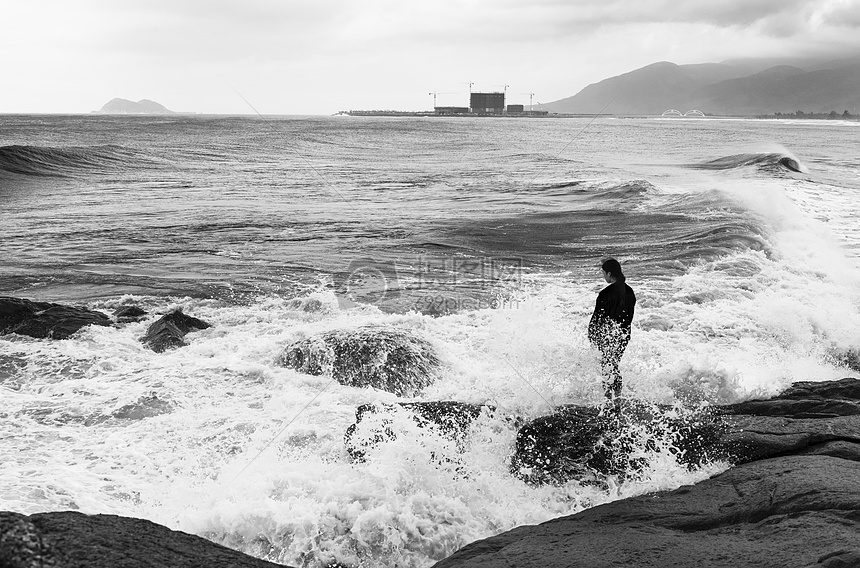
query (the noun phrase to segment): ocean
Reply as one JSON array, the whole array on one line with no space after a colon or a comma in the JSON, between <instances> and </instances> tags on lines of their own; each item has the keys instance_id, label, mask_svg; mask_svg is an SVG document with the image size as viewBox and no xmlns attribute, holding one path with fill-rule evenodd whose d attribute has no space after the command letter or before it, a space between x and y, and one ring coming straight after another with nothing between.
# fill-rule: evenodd
<instances>
[{"instance_id":1,"label":"ocean","mask_svg":"<svg viewBox=\"0 0 860 568\"><path fill-rule=\"evenodd\" d=\"M860 377L846 362L860 357L860 123L822 120L604 118L530 119L482 118L115 116L0 115L0 295L80 305L110 313L121 306L139 305L151 314L142 322L113 327L88 327L64 341L0 335L0 509L26 513L69 509L145 518L275 562L298 566L427 567L469 542L620 498L697 482L729 467L717 461L691 471L661 447L645 453L646 468L634 479L533 487L509 471L516 421L543 416L562 404L599 404L603 396L597 353L587 344L586 327L602 282L599 264L607 256L618 258L638 299L631 342L621 362L625 395L658 404L722 404L775 394L795 381ZM283 368L278 362L287 344L323 332L369 326L407 330L429 341L441 361L433 383L412 399ZM343 437L360 404L452 400L494 406L476 420L460 446L398 414L391 418L401 434L376 446L360 464L349 459ZM177 308L213 325L187 336L188 346L158 354L138 341L158 315Z\"/></svg>"}]
</instances>

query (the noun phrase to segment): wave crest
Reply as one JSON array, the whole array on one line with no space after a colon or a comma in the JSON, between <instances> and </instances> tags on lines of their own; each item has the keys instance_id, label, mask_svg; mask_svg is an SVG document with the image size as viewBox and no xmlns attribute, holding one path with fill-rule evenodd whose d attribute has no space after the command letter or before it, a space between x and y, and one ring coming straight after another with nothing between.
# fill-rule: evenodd
<instances>
[{"instance_id":1,"label":"wave crest","mask_svg":"<svg viewBox=\"0 0 860 568\"><path fill-rule=\"evenodd\" d=\"M646 180L634 180L618 182L603 181L595 183L582 180L570 180L545 184L538 187L539 190L557 194L574 195L596 200L634 198L660 192L655 186Z\"/></svg>"},{"instance_id":2,"label":"wave crest","mask_svg":"<svg viewBox=\"0 0 860 568\"><path fill-rule=\"evenodd\" d=\"M132 152L122 146L110 145L75 147L51 147L19 145L0 146L0 171L28 176L49 177L67 177L97 168L116 167L128 162L132 156Z\"/></svg>"},{"instance_id":3,"label":"wave crest","mask_svg":"<svg viewBox=\"0 0 860 568\"><path fill-rule=\"evenodd\" d=\"M796 172L806 172L805 167L794 157L784 153L742 153L719 158L690 166L697 169L728 170L754 166L767 171L781 171L788 170Z\"/></svg>"}]
</instances>

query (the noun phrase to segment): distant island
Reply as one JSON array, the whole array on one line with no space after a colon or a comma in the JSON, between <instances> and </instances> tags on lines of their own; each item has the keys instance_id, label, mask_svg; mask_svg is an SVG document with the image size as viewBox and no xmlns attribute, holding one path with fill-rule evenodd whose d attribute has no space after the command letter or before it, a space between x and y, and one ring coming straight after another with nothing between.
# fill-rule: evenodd
<instances>
[{"instance_id":1,"label":"distant island","mask_svg":"<svg viewBox=\"0 0 860 568\"><path fill-rule=\"evenodd\" d=\"M766 115L796 118L848 118L860 112L860 56L838 60L814 60L758 59L728 61L713 63L679 65L669 62L659 62L589 85L573 96L539 106L552 113L602 113L618 115L660 115L670 110L682 114L695 110L710 116L759 116Z\"/></svg>"},{"instance_id":2,"label":"distant island","mask_svg":"<svg viewBox=\"0 0 860 568\"><path fill-rule=\"evenodd\" d=\"M175 112L152 100L144 99L136 102L120 98L114 98L97 111L93 111L94 114L128 114L155 115L176 114Z\"/></svg>"}]
</instances>

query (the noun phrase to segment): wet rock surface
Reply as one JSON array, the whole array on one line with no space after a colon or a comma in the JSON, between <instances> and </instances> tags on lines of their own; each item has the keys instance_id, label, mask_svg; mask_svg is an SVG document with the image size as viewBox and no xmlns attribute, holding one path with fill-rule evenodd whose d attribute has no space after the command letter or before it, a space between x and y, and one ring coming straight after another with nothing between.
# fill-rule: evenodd
<instances>
[{"instance_id":1,"label":"wet rock surface","mask_svg":"<svg viewBox=\"0 0 860 568\"><path fill-rule=\"evenodd\" d=\"M1 296L0 301L0 334L13 333L38 338L65 339L84 327L91 325L108 326L113 324L112 320L104 313L83 308L45 302L35 302L20 298Z\"/></svg>"},{"instance_id":2,"label":"wet rock surface","mask_svg":"<svg viewBox=\"0 0 860 568\"><path fill-rule=\"evenodd\" d=\"M710 408L659 407L634 400L624 400L617 409L608 407L601 408L570 405L558 408L554 413L528 422L518 432L510 468L514 475L532 485L563 484L571 480L600 483L601 478L609 475L625 478L637 474L646 462L636 455L643 449L652 453L663 447L681 463L693 467L722 456L724 452L720 442L728 427L718 410Z\"/></svg>"},{"instance_id":3,"label":"wet rock surface","mask_svg":"<svg viewBox=\"0 0 860 568\"><path fill-rule=\"evenodd\" d=\"M9 512L0 512L0 566L7 568L207 568L221 567L242 568L279 568L283 565L263 561L190 534L174 531L146 520L108 515L86 515L75 512L61 512L43 513L26 516Z\"/></svg>"},{"instance_id":4,"label":"wet rock surface","mask_svg":"<svg viewBox=\"0 0 860 568\"><path fill-rule=\"evenodd\" d=\"M675 566L720 567L730 566L827 567L860 566L860 417L855 410L860 401L860 380L846 379L839 381L797 383L777 397L722 407L718 416L727 428L715 446L737 465L724 473L692 486L613 502L534 526L521 527L471 544L436 564L435 568L500 566L535 567L583 567L636 566L641 568Z\"/></svg>"},{"instance_id":5,"label":"wet rock surface","mask_svg":"<svg viewBox=\"0 0 860 568\"><path fill-rule=\"evenodd\" d=\"M366 326L348 330L335 330L298 341L288 346L280 358L280 364L307 374L318 375L331 374L332 378L343 385L358 387L372 387L402 396L412 396L434 381L433 371L439 366L439 359L430 343L410 330L406 329Z\"/></svg>"},{"instance_id":6,"label":"wet rock surface","mask_svg":"<svg viewBox=\"0 0 860 568\"><path fill-rule=\"evenodd\" d=\"M194 317L186 315L180 310L176 310L161 317L149 327L146 334L141 340L147 347L158 353L187 345L184 339L186 334L194 331L206 329L212 326L204 321Z\"/></svg>"}]
</instances>

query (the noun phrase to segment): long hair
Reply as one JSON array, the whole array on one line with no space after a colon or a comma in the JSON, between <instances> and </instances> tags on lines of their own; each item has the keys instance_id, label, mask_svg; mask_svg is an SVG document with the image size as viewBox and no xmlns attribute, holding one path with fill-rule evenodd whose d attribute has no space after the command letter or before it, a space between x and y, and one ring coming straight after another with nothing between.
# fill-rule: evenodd
<instances>
[{"instance_id":1,"label":"long hair","mask_svg":"<svg viewBox=\"0 0 860 568\"><path fill-rule=\"evenodd\" d=\"M621 301L623 307L626 297L626 288L625 284L626 278L623 273L619 262L613 258L607 258L602 264L602 270L609 273L616 279L615 283L613 284L615 293Z\"/></svg>"}]
</instances>

